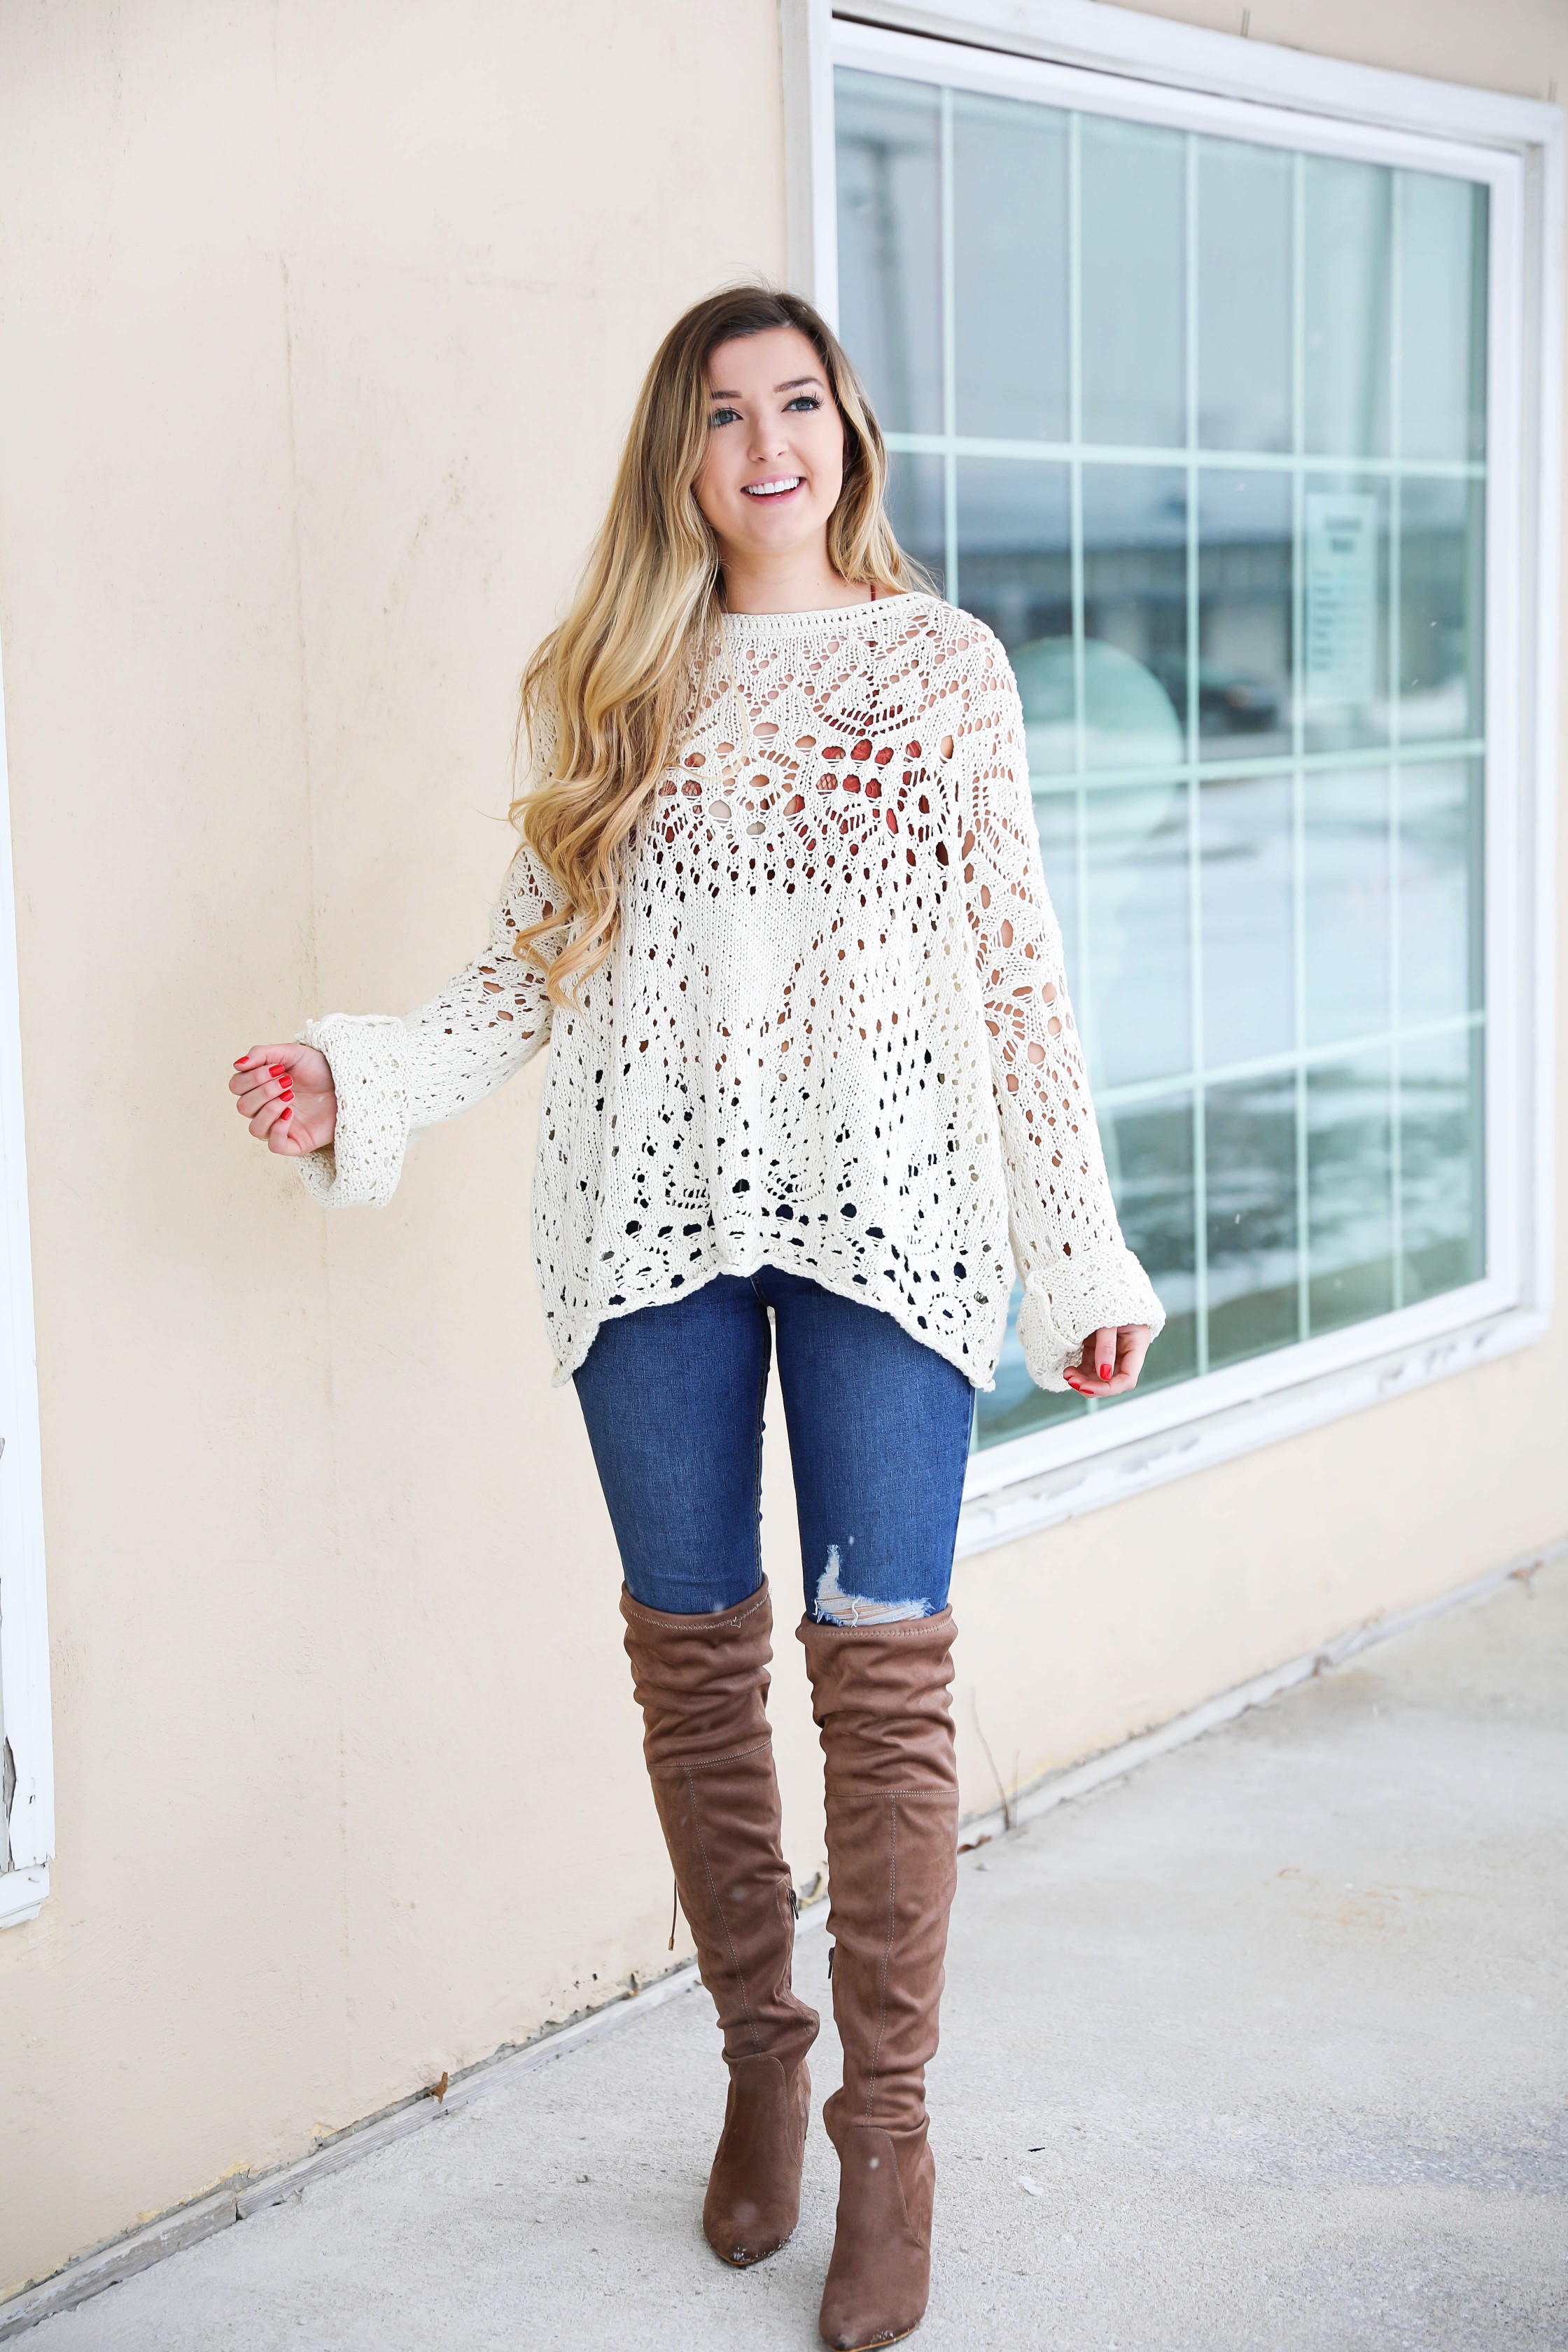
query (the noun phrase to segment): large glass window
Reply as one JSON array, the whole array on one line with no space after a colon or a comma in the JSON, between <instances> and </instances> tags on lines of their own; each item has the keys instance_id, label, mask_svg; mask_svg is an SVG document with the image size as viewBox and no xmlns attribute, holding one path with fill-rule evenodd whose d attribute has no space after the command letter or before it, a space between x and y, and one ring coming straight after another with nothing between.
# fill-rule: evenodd
<instances>
[{"instance_id":1,"label":"large glass window","mask_svg":"<svg viewBox=\"0 0 1568 2352\"><path fill-rule=\"evenodd\" d=\"M1169 1312L1144 1385L1177 1383L1463 1287L1484 1275L1482 844L1487 187L1462 179L1268 146L846 68L836 78L841 329L889 433L896 526L938 587L998 631L1024 698L1035 806L1120 1213ZM1117 1407L1034 1391L1011 1328L995 1391L978 1400L977 1446Z\"/></svg>"}]
</instances>

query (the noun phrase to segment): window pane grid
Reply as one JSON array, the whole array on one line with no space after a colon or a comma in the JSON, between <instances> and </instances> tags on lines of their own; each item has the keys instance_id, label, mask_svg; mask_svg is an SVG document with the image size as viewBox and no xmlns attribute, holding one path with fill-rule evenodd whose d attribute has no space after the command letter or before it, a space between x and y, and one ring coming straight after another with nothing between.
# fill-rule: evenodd
<instances>
[{"instance_id":1,"label":"window pane grid","mask_svg":"<svg viewBox=\"0 0 1568 2352\"><path fill-rule=\"evenodd\" d=\"M1138 446L1110 443L1021 440L956 434L889 431L884 436L890 451L912 456L1002 457L1023 463L1076 461L1159 468L1189 463L1202 470L1233 472L1241 459L1248 471L1333 476L1352 468L1356 473L1391 478L1400 473L1436 480L1484 480L1488 469L1484 460L1399 459L1394 457L1323 456L1306 452L1247 452L1176 445Z\"/></svg>"},{"instance_id":2,"label":"window pane grid","mask_svg":"<svg viewBox=\"0 0 1568 2352\"><path fill-rule=\"evenodd\" d=\"M1407 1045L1481 1034L1485 1026L1485 1013L1478 1010L1421 1024L1363 1033L1326 1045L1295 1046L1282 1053L1180 1071L1154 1079L1094 1087L1096 1108L1109 1111L1163 1101L1191 1089L1321 1068L1380 1050L1392 1055L1401 1039Z\"/></svg>"},{"instance_id":3,"label":"window pane grid","mask_svg":"<svg viewBox=\"0 0 1568 2352\"><path fill-rule=\"evenodd\" d=\"M1397 875L1399 863L1399 763L1402 694L1401 604L1404 504L1400 464L1403 442L1403 235L1405 183L1394 180L1390 216L1390 375L1391 496L1389 629L1389 719L1391 761L1388 809L1388 868L1391 878ZM1397 1024L1389 1038L1390 1103L1393 1108L1389 1133L1391 1256L1391 1308L1404 1305L1401 1121L1399 1118L1401 1056ZM1396 1009L1400 1004L1398 890L1391 886L1389 896L1388 941L1389 1003Z\"/></svg>"},{"instance_id":4,"label":"window pane grid","mask_svg":"<svg viewBox=\"0 0 1568 2352\"><path fill-rule=\"evenodd\" d=\"M1195 138L1185 142L1185 385L1186 444L1185 562L1186 622L1184 650L1187 676L1185 702L1188 934L1193 967L1190 997L1192 1051L1192 1119L1194 1305L1194 1371L1200 1377L1209 1369L1207 1154L1205 1145L1205 1065L1200 751L1200 633L1199 444L1198 149Z\"/></svg>"},{"instance_id":5,"label":"window pane grid","mask_svg":"<svg viewBox=\"0 0 1568 2352\"><path fill-rule=\"evenodd\" d=\"M1479 782L1484 761L1478 551L1484 501L1484 191L1465 184L926 85L900 87L873 74L840 73L841 246L851 254L843 323L851 352L892 351L890 320L929 319L885 381L932 388L919 416L866 368L893 457L895 521L948 594L997 626L1020 674L1042 843L1123 1224L1160 1286L1170 1318L1148 1377L1180 1381L1475 1280L1481 1265ZM1011 1336L994 1396L980 1399L976 1442L985 1444L1101 1408L1027 1390ZM904 274L879 310L847 289L872 283L844 188L904 186L908 249L882 225L884 269ZM920 307L933 263L941 299Z\"/></svg>"},{"instance_id":6,"label":"window pane grid","mask_svg":"<svg viewBox=\"0 0 1568 2352\"><path fill-rule=\"evenodd\" d=\"M1485 739L1478 736L1415 742L1395 749L1392 746L1332 752L1289 754L1270 758L1212 758L1172 762L1160 769L1159 775L1202 782L1267 776L1326 775L1429 765L1435 761L1477 760L1486 752ZM1095 794L1129 787L1147 788L1152 779L1149 768L1096 769L1091 776ZM1057 796L1075 796L1081 785L1077 775L1047 774L1033 779L1033 795L1037 802Z\"/></svg>"},{"instance_id":7,"label":"window pane grid","mask_svg":"<svg viewBox=\"0 0 1568 2352\"><path fill-rule=\"evenodd\" d=\"M1291 604L1292 670L1291 724L1294 763L1291 780L1293 1003L1295 1028L1295 1196L1297 1268L1297 1338L1306 1338L1310 1331L1308 1193L1309 1180L1307 1080L1304 1064L1307 964L1304 779L1302 762L1306 755L1305 698L1300 684L1305 675L1307 619L1302 550L1305 525L1307 411L1306 357L1308 341L1305 163L1300 153L1292 158L1290 215L1291 250L1291 424L1292 427L1291 527L1292 534Z\"/></svg>"}]
</instances>

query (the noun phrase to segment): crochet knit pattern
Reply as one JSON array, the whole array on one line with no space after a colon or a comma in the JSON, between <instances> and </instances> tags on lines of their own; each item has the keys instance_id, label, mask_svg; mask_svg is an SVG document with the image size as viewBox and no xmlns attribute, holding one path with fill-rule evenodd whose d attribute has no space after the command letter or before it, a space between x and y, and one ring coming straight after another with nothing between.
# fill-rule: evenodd
<instances>
[{"instance_id":1,"label":"crochet knit pattern","mask_svg":"<svg viewBox=\"0 0 1568 2352\"><path fill-rule=\"evenodd\" d=\"M1018 692L1001 645L983 624L931 595L910 594L827 612L724 617L725 653L696 702L679 762L664 778L626 847L619 932L610 959L580 987L581 1012L550 1005L541 975L511 952L519 929L552 915L551 878L526 846L515 857L492 919L489 951L405 1019L331 1014L299 1033L331 1063L338 1103L335 1143L299 1163L309 1190L333 1206L389 1200L411 1135L485 1097L552 1039L533 1192L534 1247L560 1383L583 1362L601 1320L771 1262L887 1312L984 1388L993 1386L1016 1263L1025 1286L1019 1333L1032 1380L1052 1390L1096 1328L1164 1320L1143 1270L1123 1244L1110 1192L1040 860Z\"/></svg>"}]
</instances>

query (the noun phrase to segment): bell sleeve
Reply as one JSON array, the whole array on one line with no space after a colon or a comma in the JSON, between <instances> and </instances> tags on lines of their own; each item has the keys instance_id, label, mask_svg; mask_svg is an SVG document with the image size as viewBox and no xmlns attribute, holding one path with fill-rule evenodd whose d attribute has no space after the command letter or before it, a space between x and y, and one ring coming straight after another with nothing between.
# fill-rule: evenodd
<instances>
[{"instance_id":1,"label":"bell sleeve","mask_svg":"<svg viewBox=\"0 0 1568 2352\"><path fill-rule=\"evenodd\" d=\"M988 636L978 668L970 674L963 727L966 761L961 806L960 865L1000 1127L1013 1253L1025 1292L1017 1329L1030 1378L1043 1389L1059 1391L1086 1339L1101 1327L1140 1323L1160 1331L1165 1314L1142 1265L1123 1241L1108 1179L1079 1039L1065 981L1061 931L1047 895L1030 793L1023 716L1015 679L999 644Z\"/></svg>"}]
</instances>

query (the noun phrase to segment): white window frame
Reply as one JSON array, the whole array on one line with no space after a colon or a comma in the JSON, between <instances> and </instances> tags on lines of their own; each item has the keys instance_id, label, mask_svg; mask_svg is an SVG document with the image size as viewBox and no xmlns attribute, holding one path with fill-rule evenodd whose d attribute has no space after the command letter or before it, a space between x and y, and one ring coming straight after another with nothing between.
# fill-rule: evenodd
<instances>
[{"instance_id":1,"label":"white window frame","mask_svg":"<svg viewBox=\"0 0 1568 2352\"><path fill-rule=\"evenodd\" d=\"M49 1890L48 1864L54 1853L54 1790L39 1428L22 1091L21 1044L8 790L4 747L4 710L0 705L0 1724L10 1748L16 1781L7 1822L0 1818L0 1928L36 1917Z\"/></svg>"},{"instance_id":2,"label":"white window frame","mask_svg":"<svg viewBox=\"0 0 1568 2352\"><path fill-rule=\"evenodd\" d=\"M782 0L792 278L837 323L837 271L833 68L838 65L1262 143L1483 180L1489 185L1485 830L1487 1276L1465 1288L976 1453L970 1465L958 1549L972 1553L1533 1344L1547 1333L1553 1297L1555 834L1564 125L1556 107L1305 54L1082 0L950 0L942 7L863 0L837 17L829 0Z\"/></svg>"}]
</instances>

